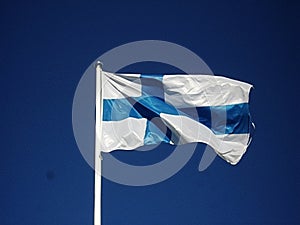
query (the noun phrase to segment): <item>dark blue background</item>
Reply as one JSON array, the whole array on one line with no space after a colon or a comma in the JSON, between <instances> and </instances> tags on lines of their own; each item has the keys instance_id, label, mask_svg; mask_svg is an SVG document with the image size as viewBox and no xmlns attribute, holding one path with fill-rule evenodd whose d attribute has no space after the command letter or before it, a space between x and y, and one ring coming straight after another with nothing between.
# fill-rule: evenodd
<instances>
[{"instance_id":1,"label":"dark blue background","mask_svg":"<svg viewBox=\"0 0 300 225\"><path fill-rule=\"evenodd\" d=\"M245 156L237 166L231 166L218 157L207 170L201 173L197 170L204 146L199 144L199 150L182 170L167 181L155 185L143 187L130 187L116 184L104 179L103 184L103 225L160 225L271 224L300 224L299 173L299 98L299 79L297 51L298 51L299 6L292 1L207 1L203 2L175 1L163 2L157 1L137 2L91 1L0 1L0 52L1 106L0 225L93 225L93 171L83 159L74 140L71 120L72 100L77 84L88 65L105 52L118 45L137 40L154 39L170 41L187 47L202 57L215 73L250 82L256 87L251 95L251 111L257 127L253 142ZM157 68L145 67L144 72L157 72Z\"/></svg>"}]
</instances>

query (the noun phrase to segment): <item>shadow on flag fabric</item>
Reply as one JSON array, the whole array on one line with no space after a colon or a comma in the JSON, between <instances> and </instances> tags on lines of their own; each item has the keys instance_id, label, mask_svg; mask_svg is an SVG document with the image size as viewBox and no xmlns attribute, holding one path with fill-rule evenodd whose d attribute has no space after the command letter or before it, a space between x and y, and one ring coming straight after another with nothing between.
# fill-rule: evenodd
<instances>
[{"instance_id":1,"label":"shadow on flag fabric","mask_svg":"<svg viewBox=\"0 0 300 225\"><path fill-rule=\"evenodd\" d=\"M249 109L249 92L253 85L221 76L203 75L182 75L116 74L102 71L101 100L102 116L100 131L96 134L100 141L99 151L110 152L114 150L133 150L141 146L156 144L163 142L173 145L179 145L194 142L204 143L212 147L218 155L233 165L237 164L246 151L251 139L250 132L252 124Z\"/></svg>"}]
</instances>

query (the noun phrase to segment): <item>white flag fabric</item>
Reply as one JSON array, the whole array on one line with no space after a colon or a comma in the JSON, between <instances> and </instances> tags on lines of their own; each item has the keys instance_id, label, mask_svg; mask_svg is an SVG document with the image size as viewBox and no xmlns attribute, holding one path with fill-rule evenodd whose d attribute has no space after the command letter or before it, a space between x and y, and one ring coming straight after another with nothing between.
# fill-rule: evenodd
<instances>
[{"instance_id":1,"label":"white flag fabric","mask_svg":"<svg viewBox=\"0 0 300 225\"><path fill-rule=\"evenodd\" d=\"M200 142L210 145L218 155L233 165L237 163L245 152L250 142L250 128L252 124L249 109L249 93L252 85L239 81L219 76L203 75L167 75L133 74L116 74L102 71L102 112L101 131L98 135L101 141L100 150L104 152L110 152L114 150L132 150L144 145L158 144L162 142L174 145L179 145L194 142Z\"/></svg>"}]
</instances>

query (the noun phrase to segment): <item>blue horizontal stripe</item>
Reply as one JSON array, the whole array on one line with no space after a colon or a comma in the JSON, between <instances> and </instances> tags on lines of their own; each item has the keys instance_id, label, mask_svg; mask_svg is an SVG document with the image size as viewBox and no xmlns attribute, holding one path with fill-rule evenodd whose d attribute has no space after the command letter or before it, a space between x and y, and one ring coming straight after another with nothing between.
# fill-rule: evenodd
<instances>
[{"instance_id":1,"label":"blue horizontal stripe","mask_svg":"<svg viewBox=\"0 0 300 225\"><path fill-rule=\"evenodd\" d=\"M184 108L180 109L180 111L192 118L207 126L209 128L216 134L234 134L249 133L250 116L249 107L248 103L239 103L241 104L236 104L221 106L202 107L190 108Z\"/></svg>"},{"instance_id":2,"label":"blue horizontal stripe","mask_svg":"<svg viewBox=\"0 0 300 225\"><path fill-rule=\"evenodd\" d=\"M140 118L146 118L150 120L155 117L159 117L160 113L165 113L175 115L179 115L180 111L177 110L172 106L166 103L160 98L151 96L152 97L137 97L133 98L113 99L104 99L103 106L103 121L115 121L122 120L129 117Z\"/></svg>"},{"instance_id":3,"label":"blue horizontal stripe","mask_svg":"<svg viewBox=\"0 0 300 225\"><path fill-rule=\"evenodd\" d=\"M244 103L224 106L201 107L177 109L157 97L150 96L148 97L128 98L118 99L105 99L103 103L103 121L117 121L125 119L129 117L140 118L145 118L150 121L154 118L160 118L160 113L164 113L174 115L184 115L194 119L205 125L217 134L234 134L249 133L250 116L248 103Z\"/></svg>"}]
</instances>

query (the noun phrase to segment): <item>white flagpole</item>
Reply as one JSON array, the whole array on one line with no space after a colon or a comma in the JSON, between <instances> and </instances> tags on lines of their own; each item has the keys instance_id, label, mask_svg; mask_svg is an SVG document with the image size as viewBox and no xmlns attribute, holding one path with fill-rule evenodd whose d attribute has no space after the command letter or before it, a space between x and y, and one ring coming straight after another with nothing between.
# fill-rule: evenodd
<instances>
[{"instance_id":1,"label":"white flagpole","mask_svg":"<svg viewBox=\"0 0 300 225\"><path fill-rule=\"evenodd\" d=\"M94 225L101 225L101 185L101 163L102 159L101 154L100 144L102 133L102 126L103 104L102 88L103 86L102 79L102 63L98 61L96 64L96 112L95 133L95 170L94 203Z\"/></svg>"}]
</instances>

